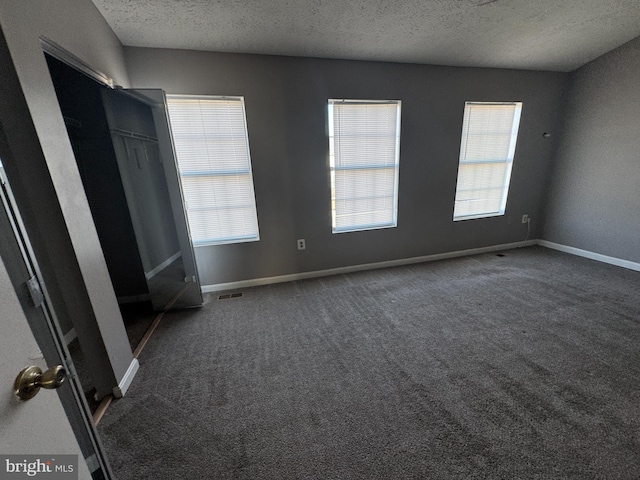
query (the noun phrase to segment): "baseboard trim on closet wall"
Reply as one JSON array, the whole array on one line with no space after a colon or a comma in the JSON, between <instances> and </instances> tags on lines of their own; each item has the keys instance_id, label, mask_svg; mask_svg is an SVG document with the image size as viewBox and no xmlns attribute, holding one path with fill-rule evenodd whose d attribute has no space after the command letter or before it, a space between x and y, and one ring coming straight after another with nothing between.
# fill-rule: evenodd
<instances>
[{"instance_id":1,"label":"baseboard trim on closet wall","mask_svg":"<svg viewBox=\"0 0 640 480\"><path fill-rule=\"evenodd\" d=\"M364 264L302 273L260 278L241 281L206 285L202 285L202 292L207 293L265 285L300 280L350 273L369 270L414 264L472 255L536 245L536 240L528 240L530 241L517 242L443 253L431 255Z\"/></svg>"},{"instance_id":2,"label":"baseboard trim on closet wall","mask_svg":"<svg viewBox=\"0 0 640 480\"><path fill-rule=\"evenodd\" d=\"M544 240L537 240L537 245L583 257L605 263L629 269L636 271L640 271L640 263L630 261L588 251Z\"/></svg>"},{"instance_id":3,"label":"baseboard trim on closet wall","mask_svg":"<svg viewBox=\"0 0 640 480\"><path fill-rule=\"evenodd\" d=\"M148 281L155 276L182 256L181 250L179 251L154 268L150 271L145 273L145 277Z\"/></svg>"}]
</instances>

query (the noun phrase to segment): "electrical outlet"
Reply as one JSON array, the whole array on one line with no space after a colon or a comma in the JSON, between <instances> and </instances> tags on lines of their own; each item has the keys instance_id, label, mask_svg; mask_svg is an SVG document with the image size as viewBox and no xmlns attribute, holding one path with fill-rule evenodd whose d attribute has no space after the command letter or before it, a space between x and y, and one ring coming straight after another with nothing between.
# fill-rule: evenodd
<instances>
[{"instance_id":1,"label":"electrical outlet","mask_svg":"<svg viewBox=\"0 0 640 480\"><path fill-rule=\"evenodd\" d=\"M297 249L300 250L305 250L306 248L306 244L305 239L298 239L297 242Z\"/></svg>"},{"instance_id":2,"label":"electrical outlet","mask_svg":"<svg viewBox=\"0 0 640 480\"><path fill-rule=\"evenodd\" d=\"M523 214L522 217L521 222L524 224L529 222L529 218L528 214Z\"/></svg>"}]
</instances>

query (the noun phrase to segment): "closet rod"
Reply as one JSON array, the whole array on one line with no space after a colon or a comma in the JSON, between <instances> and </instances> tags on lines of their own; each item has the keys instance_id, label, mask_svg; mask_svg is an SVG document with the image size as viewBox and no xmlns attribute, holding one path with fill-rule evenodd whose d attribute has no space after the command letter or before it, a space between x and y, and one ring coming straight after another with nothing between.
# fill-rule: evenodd
<instances>
[{"instance_id":1,"label":"closet rod","mask_svg":"<svg viewBox=\"0 0 640 480\"><path fill-rule=\"evenodd\" d=\"M158 143L158 139L154 137L125 130L121 129L114 128L109 130L113 134L136 139Z\"/></svg>"}]
</instances>

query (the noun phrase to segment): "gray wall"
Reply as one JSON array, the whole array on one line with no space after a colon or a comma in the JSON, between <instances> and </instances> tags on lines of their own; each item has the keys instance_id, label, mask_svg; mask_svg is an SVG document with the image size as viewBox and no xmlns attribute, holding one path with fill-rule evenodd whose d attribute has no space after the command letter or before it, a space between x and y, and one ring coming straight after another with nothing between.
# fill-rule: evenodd
<instances>
[{"instance_id":1,"label":"gray wall","mask_svg":"<svg viewBox=\"0 0 640 480\"><path fill-rule=\"evenodd\" d=\"M109 276L50 76L40 42L40 37L46 37L122 84L128 83L121 45L94 5L88 0L63 0L52 2L45 0L3 0L0 4L0 23L6 42L2 50L3 80L0 85L0 121L4 127L10 155L7 172L21 207L49 288L58 290L54 307L73 322L88 363L96 369L91 371L100 396L107 394L123 378L133 359ZM4 283L0 288L11 288Z\"/></svg>"},{"instance_id":2,"label":"gray wall","mask_svg":"<svg viewBox=\"0 0 640 480\"><path fill-rule=\"evenodd\" d=\"M640 37L576 70L571 76L571 87L556 161L551 177L543 236L546 240L630 261L640 262L640 113Z\"/></svg>"},{"instance_id":3,"label":"gray wall","mask_svg":"<svg viewBox=\"0 0 640 480\"><path fill-rule=\"evenodd\" d=\"M559 106L568 74L490 69L460 68L215 53L125 47L125 57L133 87L160 87L171 93L245 96L260 232L260 242L196 248L201 283L205 285L406 258L526 240L527 228L519 221L525 212L533 218L530 238L537 238L543 193L555 139L543 139L542 132L557 130ZM331 230L326 113L327 98L402 99L402 124L398 228L332 235ZM469 101L524 101L523 112L506 215L501 217L453 222L452 217L464 102ZM306 238L307 250L297 252L295 239Z\"/></svg>"}]
</instances>

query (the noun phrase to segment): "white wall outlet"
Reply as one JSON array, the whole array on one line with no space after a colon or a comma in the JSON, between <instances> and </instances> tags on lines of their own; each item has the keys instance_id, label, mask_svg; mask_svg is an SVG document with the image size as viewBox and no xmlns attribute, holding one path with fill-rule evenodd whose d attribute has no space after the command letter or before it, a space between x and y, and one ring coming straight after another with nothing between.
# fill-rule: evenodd
<instances>
[{"instance_id":1,"label":"white wall outlet","mask_svg":"<svg viewBox=\"0 0 640 480\"><path fill-rule=\"evenodd\" d=\"M528 214L523 214L522 217L521 222L524 224L529 222L529 218Z\"/></svg>"},{"instance_id":2,"label":"white wall outlet","mask_svg":"<svg viewBox=\"0 0 640 480\"><path fill-rule=\"evenodd\" d=\"M305 250L306 248L306 244L305 239L298 239L297 242L297 249L300 250Z\"/></svg>"}]
</instances>

